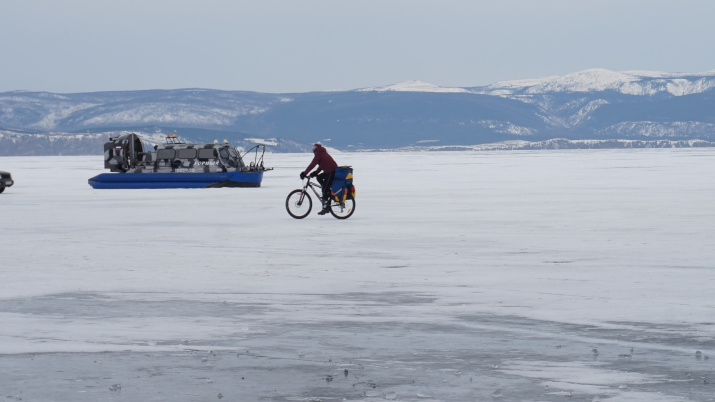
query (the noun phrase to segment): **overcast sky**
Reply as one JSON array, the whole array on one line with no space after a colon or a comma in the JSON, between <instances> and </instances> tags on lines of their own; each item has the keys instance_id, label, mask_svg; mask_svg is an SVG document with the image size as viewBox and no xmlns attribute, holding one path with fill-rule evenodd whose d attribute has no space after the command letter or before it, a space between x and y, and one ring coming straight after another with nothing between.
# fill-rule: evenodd
<instances>
[{"instance_id":1,"label":"overcast sky","mask_svg":"<svg viewBox=\"0 0 715 402\"><path fill-rule=\"evenodd\" d=\"M86 0L0 0L0 92L22 90L67 93L118 90L200 88L281 93L355 89L418 80L441 86L478 86L506 80L562 75L590 68L676 72L703 72L715 69L715 1L709 0L257 0L132 0L110 1Z\"/></svg>"}]
</instances>

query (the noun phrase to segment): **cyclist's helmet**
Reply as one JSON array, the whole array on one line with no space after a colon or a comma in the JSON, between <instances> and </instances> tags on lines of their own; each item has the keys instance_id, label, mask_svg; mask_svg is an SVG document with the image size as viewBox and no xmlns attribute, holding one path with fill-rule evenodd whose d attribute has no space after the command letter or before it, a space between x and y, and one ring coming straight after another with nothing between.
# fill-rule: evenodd
<instances>
[{"instance_id":1,"label":"cyclist's helmet","mask_svg":"<svg viewBox=\"0 0 715 402\"><path fill-rule=\"evenodd\" d=\"M314 143L312 147L312 151L315 152L317 148L321 146L322 145L318 142L319 143Z\"/></svg>"}]
</instances>

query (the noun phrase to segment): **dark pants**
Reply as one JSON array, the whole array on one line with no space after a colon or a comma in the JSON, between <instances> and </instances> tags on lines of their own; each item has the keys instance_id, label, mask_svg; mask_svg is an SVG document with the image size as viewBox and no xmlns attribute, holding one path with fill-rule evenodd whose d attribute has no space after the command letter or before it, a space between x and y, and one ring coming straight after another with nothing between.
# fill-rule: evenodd
<instances>
[{"instance_id":1,"label":"dark pants","mask_svg":"<svg viewBox=\"0 0 715 402\"><path fill-rule=\"evenodd\" d=\"M331 186L335 176L335 172L334 171L330 173L324 173L326 172L321 173L316 177L317 181L321 184L323 193L323 201L329 200L331 192Z\"/></svg>"}]
</instances>

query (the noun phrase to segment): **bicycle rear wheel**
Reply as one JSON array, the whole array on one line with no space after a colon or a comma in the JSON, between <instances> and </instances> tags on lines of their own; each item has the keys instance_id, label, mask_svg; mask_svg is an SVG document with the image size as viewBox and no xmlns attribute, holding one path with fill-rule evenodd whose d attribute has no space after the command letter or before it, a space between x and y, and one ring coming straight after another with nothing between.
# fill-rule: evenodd
<instances>
[{"instance_id":1,"label":"bicycle rear wheel","mask_svg":"<svg viewBox=\"0 0 715 402\"><path fill-rule=\"evenodd\" d=\"M303 219L312 211L312 200L309 194L300 189L296 189L289 194L286 199L286 209L290 216L296 219Z\"/></svg>"},{"instance_id":2,"label":"bicycle rear wheel","mask_svg":"<svg viewBox=\"0 0 715 402\"><path fill-rule=\"evenodd\" d=\"M346 219L350 217L354 213L356 204L354 199L346 199L345 202L340 203L336 202L331 202L330 208L330 212L335 218L340 219Z\"/></svg>"}]
</instances>

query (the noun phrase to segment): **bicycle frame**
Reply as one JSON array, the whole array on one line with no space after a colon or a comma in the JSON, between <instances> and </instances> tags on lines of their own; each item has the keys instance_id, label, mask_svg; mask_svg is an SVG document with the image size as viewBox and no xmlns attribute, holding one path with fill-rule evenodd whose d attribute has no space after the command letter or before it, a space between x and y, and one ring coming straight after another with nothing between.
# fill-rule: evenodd
<instances>
[{"instance_id":1,"label":"bicycle frame","mask_svg":"<svg viewBox=\"0 0 715 402\"><path fill-rule=\"evenodd\" d=\"M318 183L311 181L311 177L307 175L306 179L308 179L303 187L303 192L300 199L300 203L302 203L304 198L304 193L306 195L308 187L309 189L310 187L314 194L318 199L318 200L322 200L322 186Z\"/></svg>"}]
</instances>

